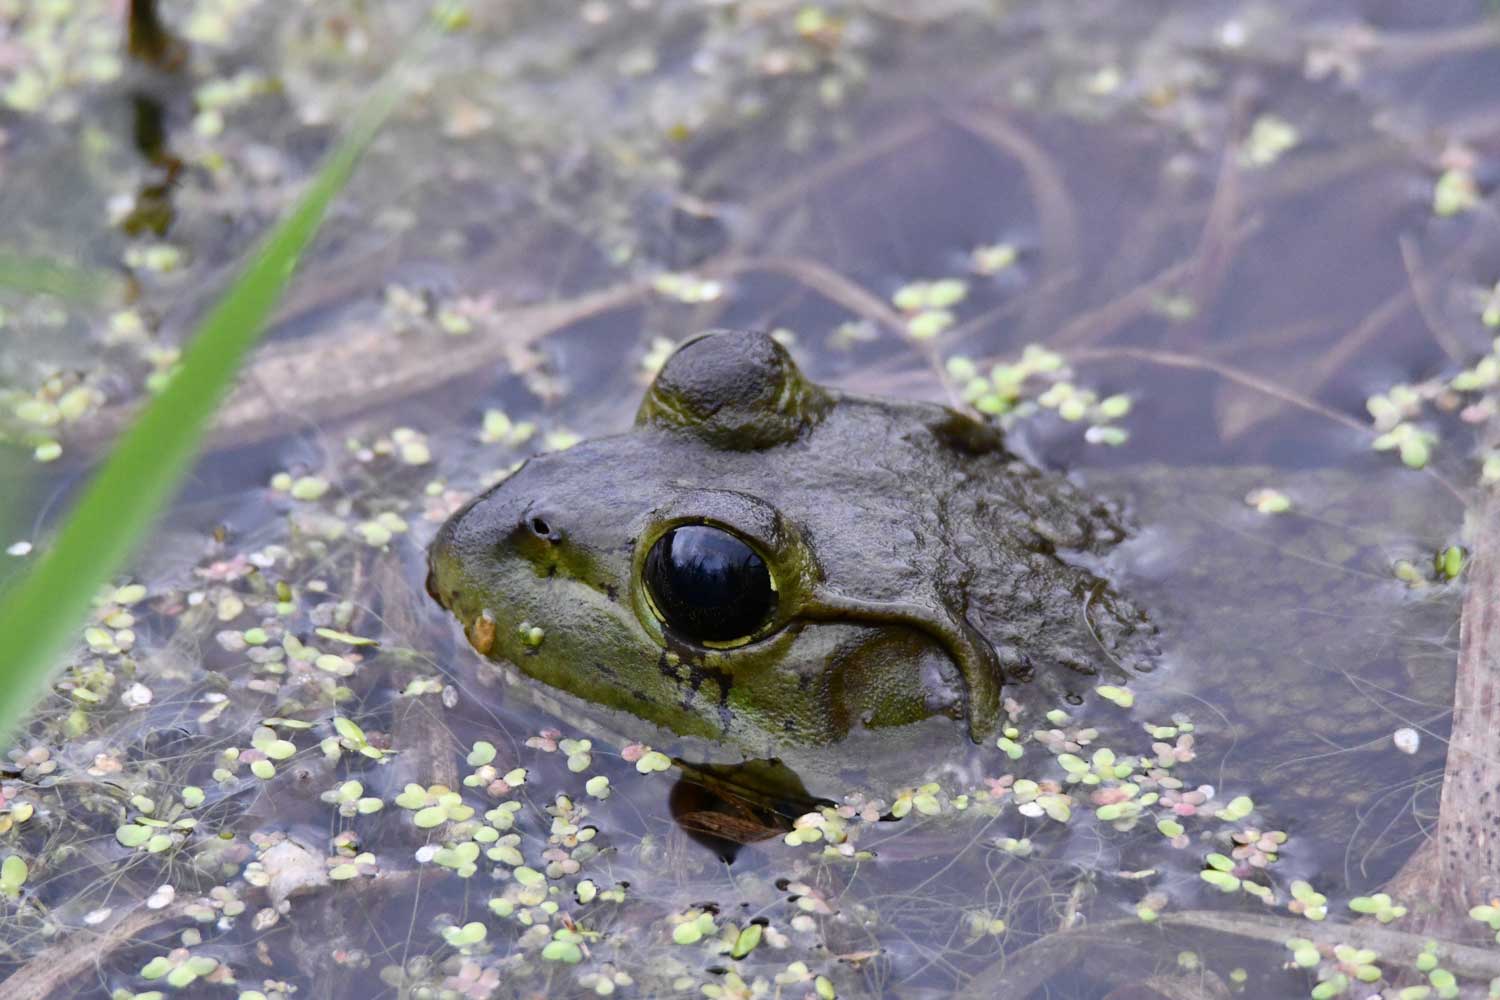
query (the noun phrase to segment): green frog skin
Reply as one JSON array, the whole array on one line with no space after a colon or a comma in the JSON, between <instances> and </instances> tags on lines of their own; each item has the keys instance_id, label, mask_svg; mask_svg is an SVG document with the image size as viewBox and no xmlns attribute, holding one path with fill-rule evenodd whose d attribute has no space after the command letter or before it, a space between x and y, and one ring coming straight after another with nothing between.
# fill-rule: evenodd
<instances>
[{"instance_id":1,"label":"green frog skin","mask_svg":"<svg viewBox=\"0 0 1500 1000\"><path fill-rule=\"evenodd\" d=\"M431 546L428 591L457 617L476 651L631 724L631 719L750 758L813 758L832 749L932 746L908 734L945 728L953 739L991 740L1002 726L1002 685L1037 678L1048 696L1075 701L1098 672L1149 666L1152 627L1090 567L1125 534L1111 508L1009 452L999 431L939 405L863 397L811 383L779 343L762 334L715 330L679 346L650 386L631 430L532 459L448 520Z\"/></svg>"}]
</instances>

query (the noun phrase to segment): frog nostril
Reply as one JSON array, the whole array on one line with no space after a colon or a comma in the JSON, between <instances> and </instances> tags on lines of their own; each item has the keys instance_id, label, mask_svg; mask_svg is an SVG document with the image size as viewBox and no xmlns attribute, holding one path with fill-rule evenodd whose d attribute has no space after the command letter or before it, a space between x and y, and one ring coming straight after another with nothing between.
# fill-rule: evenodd
<instances>
[{"instance_id":1,"label":"frog nostril","mask_svg":"<svg viewBox=\"0 0 1500 1000\"><path fill-rule=\"evenodd\" d=\"M527 524L531 532L537 537L550 542L555 542L559 540L560 536L545 518L538 516L529 518Z\"/></svg>"}]
</instances>

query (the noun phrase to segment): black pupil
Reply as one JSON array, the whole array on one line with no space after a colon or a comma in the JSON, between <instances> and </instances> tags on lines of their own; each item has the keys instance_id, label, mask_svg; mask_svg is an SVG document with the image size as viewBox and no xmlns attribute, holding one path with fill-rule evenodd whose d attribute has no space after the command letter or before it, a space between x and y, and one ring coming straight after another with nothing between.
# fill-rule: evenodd
<instances>
[{"instance_id":1,"label":"black pupil","mask_svg":"<svg viewBox=\"0 0 1500 1000\"><path fill-rule=\"evenodd\" d=\"M670 629L688 639L701 642L726 642L751 636L772 616L777 599L764 561L745 542L726 530L704 525L689 525L670 530L655 543L645 560L644 579L656 607Z\"/></svg>"}]
</instances>

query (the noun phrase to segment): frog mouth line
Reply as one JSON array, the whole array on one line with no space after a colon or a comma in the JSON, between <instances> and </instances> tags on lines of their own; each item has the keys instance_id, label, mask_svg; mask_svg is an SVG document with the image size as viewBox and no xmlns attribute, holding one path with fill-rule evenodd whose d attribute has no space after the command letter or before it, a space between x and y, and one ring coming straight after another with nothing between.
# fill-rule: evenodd
<instances>
[{"instance_id":1,"label":"frog mouth line","mask_svg":"<svg viewBox=\"0 0 1500 1000\"><path fill-rule=\"evenodd\" d=\"M938 621L916 608L897 603L874 605L835 598L821 600L804 610L805 615L789 625L797 628L809 622L868 622L874 619L887 622L898 621L938 641L963 675L966 714L970 738L979 743L991 737L998 724L1000 669L994 648L964 620ZM685 659L669 661L670 650L663 650L658 668L664 676L687 681L691 690L690 698L697 695L704 680L712 679L719 688L718 708L727 733L727 702L734 679L732 671L703 668ZM484 658L495 659L498 623L493 613L484 607L464 624L464 634L471 647ZM685 664L690 674L685 678L679 672ZM433 598L445 604L437 593Z\"/></svg>"},{"instance_id":2,"label":"frog mouth line","mask_svg":"<svg viewBox=\"0 0 1500 1000\"><path fill-rule=\"evenodd\" d=\"M777 633L789 626L817 622L843 622L857 624L902 624L935 639L958 669L962 680L965 718L970 739L976 743L986 742L998 731L1000 712L1000 690L1003 674L996 650L966 619L957 615L935 615L932 609L902 602L870 602L824 592L813 595ZM482 608L470 616L460 612L461 592L444 592L434 567L426 577L426 590L437 603L458 614L466 640L481 657L496 659L500 625L490 608ZM714 671L712 678L720 689L722 703L734 681L732 670ZM706 676L700 673L690 681L694 695ZM659 664L664 674L677 672Z\"/></svg>"}]
</instances>

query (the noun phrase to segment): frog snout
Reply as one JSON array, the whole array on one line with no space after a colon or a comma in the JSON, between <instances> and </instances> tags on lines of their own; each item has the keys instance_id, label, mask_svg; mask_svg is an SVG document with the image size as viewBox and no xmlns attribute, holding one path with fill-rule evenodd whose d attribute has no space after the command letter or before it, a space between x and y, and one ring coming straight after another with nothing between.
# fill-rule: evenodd
<instances>
[{"instance_id":1,"label":"frog snout","mask_svg":"<svg viewBox=\"0 0 1500 1000\"><path fill-rule=\"evenodd\" d=\"M466 545L464 536L471 530L465 522L468 510L457 513L443 524L428 548L428 571L425 583L427 592L435 601L456 613L460 611L459 604L464 596L465 564L466 554L470 546Z\"/></svg>"},{"instance_id":2,"label":"frog snout","mask_svg":"<svg viewBox=\"0 0 1500 1000\"><path fill-rule=\"evenodd\" d=\"M552 551L565 539L560 520L555 511L504 485L477 498L448 518L429 545L426 589L432 598L462 618L479 613L494 597L500 574L519 559L534 559L539 553Z\"/></svg>"},{"instance_id":3,"label":"frog snout","mask_svg":"<svg viewBox=\"0 0 1500 1000\"><path fill-rule=\"evenodd\" d=\"M451 566L455 560L452 550L452 521L448 521L440 530L429 547L428 554L428 570L425 582L426 591L433 600L446 607L451 607L451 582L446 577L445 567Z\"/></svg>"}]
</instances>

